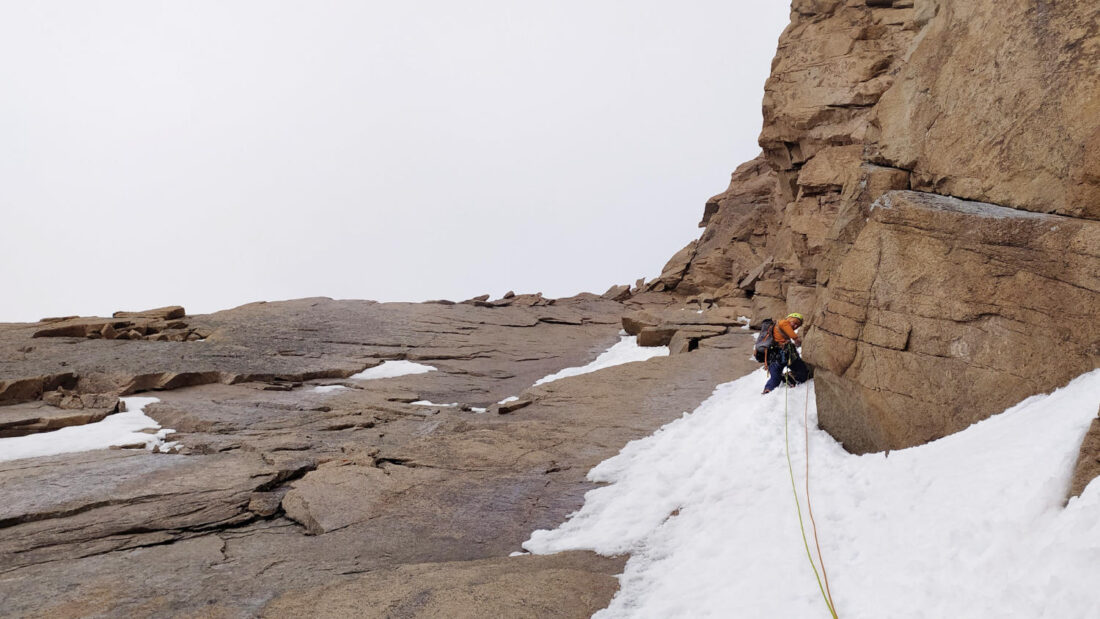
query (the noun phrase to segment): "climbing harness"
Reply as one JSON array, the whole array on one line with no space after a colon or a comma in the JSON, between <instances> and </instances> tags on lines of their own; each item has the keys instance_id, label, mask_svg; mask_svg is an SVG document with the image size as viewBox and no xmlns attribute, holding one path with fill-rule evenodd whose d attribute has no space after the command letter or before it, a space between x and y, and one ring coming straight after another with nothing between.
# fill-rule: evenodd
<instances>
[{"instance_id":1,"label":"climbing harness","mask_svg":"<svg viewBox=\"0 0 1100 619\"><path fill-rule=\"evenodd\" d=\"M823 585L821 576L825 571L824 565L817 536L816 526L813 522L812 511L809 494L809 462L808 439L808 426L805 431L806 437L807 481L806 486L807 505L813 527L813 531L819 559L821 563L821 575L819 572L808 544L804 523L790 456L788 422L788 396L790 389L789 384L784 391L784 432L787 463L802 537L807 556L816 579L822 596L833 619L838 619L830 591L827 592L827 574L825 578L825 585ZM807 393L805 417L808 421L808 391Z\"/></svg>"}]
</instances>

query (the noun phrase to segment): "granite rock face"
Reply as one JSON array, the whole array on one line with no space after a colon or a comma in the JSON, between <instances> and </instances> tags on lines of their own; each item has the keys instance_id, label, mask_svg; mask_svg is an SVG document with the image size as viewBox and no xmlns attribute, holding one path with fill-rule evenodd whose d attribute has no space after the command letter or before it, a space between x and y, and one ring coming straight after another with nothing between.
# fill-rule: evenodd
<instances>
[{"instance_id":1,"label":"granite rock face","mask_svg":"<svg viewBox=\"0 0 1100 619\"><path fill-rule=\"evenodd\" d=\"M1092 423L1082 442L1077 462L1071 482L1069 497L1079 496L1093 479L1100 476L1100 415Z\"/></svg>"},{"instance_id":2,"label":"granite rock face","mask_svg":"<svg viewBox=\"0 0 1100 619\"><path fill-rule=\"evenodd\" d=\"M805 343L805 359L815 365L821 425L853 452L904 448L939 438L1093 369L1100 354L1100 327L1094 317L1100 304L1100 222L1024 211L919 192L888 192L877 202L865 227L830 281Z\"/></svg>"},{"instance_id":3,"label":"granite rock face","mask_svg":"<svg viewBox=\"0 0 1100 619\"><path fill-rule=\"evenodd\" d=\"M875 107L870 131L870 158L881 163L911 171L913 189L1029 210L1100 220L1100 12L1097 2L955 2L940 0L932 16L894 82Z\"/></svg>"},{"instance_id":4,"label":"granite rock face","mask_svg":"<svg viewBox=\"0 0 1100 619\"><path fill-rule=\"evenodd\" d=\"M820 423L854 452L892 449L934 440L1100 365L1100 70L1100 6L1096 2L916 0L795 0L764 93L760 156L736 169L726 190L705 203L702 236L677 253L654 281L612 286L605 294L551 300L537 293L402 305L318 298L254 304L206 316L187 316L182 307L0 326L0 438L95 422L117 411L120 396L151 392L161 399L145 412L175 435L176 454L111 449L0 463L0 616L122 616L519 616L584 617L607 604L624 561L581 552L548 557L510 556L534 529L554 527L583 503L588 469L702 402L716 386L757 369L743 325L797 310L809 318L803 354L815 365ZM649 344L669 346L673 354L535 386L537 379L590 361L619 340L619 326ZM1097 423L1080 446L1074 493L1099 473ZM428 373L367 381L353 376L387 361L412 361L437 368Z\"/></svg>"},{"instance_id":5,"label":"granite rock face","mask_svg":"<svg viewBox=\"0 0 1100 619\"><path fill-rule=\"evenodd\" d=\"M77 337L33 338L37 325L0 325L0 379L8 384L41 384L63 368L66 387L22 391L31 401L0 407L0 420L23 433L94 422L99 408L65 410L44 402L61 388L68 398L101 405L138 391L161 399L144 410L164 428L174 428L175 454L104 450L0 462L0 616L84 617L89 616L510 616L585 617L608 604L624 561L581 552L551 557L510 557L534 529L555 527L582 504L588 469L702 402L716 385L752 371L747 339L532 386L537 380L564 368L584 365L618 341L622 312L643 309L589 295L557 300L514 294L514 303L396 304L318 299L256 304L187 320L211 332L203 342L163 342ZM433 372L375 380L353 379L354 373L393 359L432 365Z\"/></svg>"},{"instance_id":6,"label":"granite rock face","mask_svg":"<svg viewBox=\"0 0 1100 619\"><path fill-rule=\"evenodd\" d=\"M746 311L753 323L795 310L810 317L804 355L820 367L818 397L821 422L853 451L874 451L916 444L956 431L1029 395L1056 389L1075 375L1100 366L1100 335L1091 324L1100 313L1100 287L1097 282L1100 158L1100 5L1094 2L997 3L938 0L794 0L790 24L781 37L763 101L762 157L739 167L728 190L704 206L705 235L649 286L683 299ZM1032 213L1063 217L1046 220L1026 217Z\"/></svg>"}]
</instances>

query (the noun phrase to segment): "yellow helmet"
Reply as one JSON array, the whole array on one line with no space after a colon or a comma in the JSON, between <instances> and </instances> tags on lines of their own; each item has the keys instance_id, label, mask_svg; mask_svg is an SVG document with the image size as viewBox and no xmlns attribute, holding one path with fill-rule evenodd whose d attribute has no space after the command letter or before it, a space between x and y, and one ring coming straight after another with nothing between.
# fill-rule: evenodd
<instances>
[{"instance_id":1,"label":"yellow helmet","mask_svg":"<svg viewBox=\"0 0 1100 619\"><path fill-rule=\"evenodd\" d=\"M787 317L788 318L794 318L800 321L800 322L804 322L804 319L802 314L795 312L794 313L790 313Z\"/></svg>"}]
</instances>

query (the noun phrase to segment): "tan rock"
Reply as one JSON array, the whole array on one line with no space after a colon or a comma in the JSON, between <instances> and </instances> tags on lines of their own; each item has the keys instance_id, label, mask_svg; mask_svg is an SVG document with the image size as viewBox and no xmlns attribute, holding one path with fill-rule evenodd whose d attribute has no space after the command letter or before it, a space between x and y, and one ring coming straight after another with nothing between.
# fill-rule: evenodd
<instances>
[{"instance_id":1,"label":"tan rock","mask_svg":"<svg viewBox=\"0 0 1100 619\"><path fill-rule=\"evenodd\" d=\"M333 585L288 593L270 602L260 615L267 618L296 618L306 616L320 618L367 617L417 617L427 619L449 619L463 617L532 617L587 618L607 605L618 588L616 574L622 570L623 559L606 558L587 552L568 552L547 556L523 556L463 562L410 565L393 570L381 570Z\"/></svg>"},{"instance_id":2,"label":"tan rock","mask_svg":"<svg viewBox=\"0 0 1100 619\"><path fill-rule=\"evenodd\" d=\"M645 327L653 327L660 323L660 319L648 311L643 310L639 310L622 315L622 326L627 334L637 336Z\"/></svg>"},{"instance_id":3,"label":"tan rock","mask_svg":"<svg viewBox=\"0 0 1100 619\"><path fill-rule=\"evenodd\" d=\"M184 318L186 314L185 309L181 306L167 306L164 307L134 312L119 311L114 313L112 317L119 318L142 318L168 320L179 319Z\"/></svg>"},{"instance_id":4,"label":"tan rock","mask_svg":"<svg viewBox=\"0 0 1100 619\"><path fill-rule=\"evenodd\" d=\"M637 337L637 342L639 346L646 347L667 346L678 329L674 326L658 326L654 327L644 327L639 333Z\"/></svg>"},{"instance_id":5,"label":"tan rock","mask_svg":"<svg viewBox=\"0 0 1100 619\"><path fill-rule=\"evenodd\" d=\"M776 178L762 156L740 166L732 175L728 191L709 199L704 212L706 230L698 241L693 241L671 260L660 277L651 284L652 289L669 291L682 296L696 295L705 292L720 304L744 298L744 292L735 288L723 288L728 282L743 280L751 268L766 260L762 253L766 240L767 221L773 216L772 197Z\"/></svg>"},{"instance_id":6,"label":"tan rock","mask_svg":"<svg viewBox=\"0 0 1100 619\"><path fill-rule=\"evenodd\" d=\"M691 328L683 328L676 330L669 342L670 354L681 354L695 350L699 347L701 341L708 338L724 335L728 330L723 327L716 327L699 326Z\"/></svg>"},{"instance_id":7,"label":"tan rock","mask_svg":"<svg viewBox=\"0 0 1100 619\"><path fill-rule=\"evenodd\" d=\"M335 463L318 468L293 484L291 490L282 498L282 507L288 517L302 525L308 534L319 535L373 518L384 510L384 505L412 485L415 470L400 466L388 472L374 466L342 466Z\"/></svg>"},{"instance_id":8,"label":"tan rock","mask_svg":"<svg viewBox=\"0 0 1100 619\"><path fill-rule=\"evenodd\" d=\"M892 85L875 108L872 139L879 158L893 166L913 170L913 188L1035 211L1100 219L1100 109L1100 34L1094 26L1100 22L1100 4L1093 2L1059 2L1037 8L1026 3L971 2L944 2L921 36Z\"/></svg>"},{"instance_id":9,"label":"tan rock","mask_svg":"<svg viewBox=\"0 0 1100 619\"><path fill-rule=\"evenodd\" d=\"M602 296L606 299L617 301L625 301L631 297L631 287L628 285L612 285Z\"/></svg>"},{"instance_id":10,"label":"tan rock","mask_svg":"<svg viewBox=\"0 0 1100 619\"><path fill-rule=\"evenodd\" d=\"M860 166L863 162L862 156L863 148L862 144L851 145L825 148L803 166L799 172L797 183L803 195L819 193L826 191L840 191L850 180L852 175L858 171Z\"/></svg>"},{"instance_id":11,"label":"tan rock","mask_svg":"<svg viewBox=\"0 0 1100 619\"><path fill-rule=\"evenodd\" d=\"M489 412L494 412L501 415L506 415L526 407L532 404L532 400L525 398L520 398L515 400L498 403L490 407Z\"/></svg>"},{"instance_id":12,"label":"tan rock","mask_svg":"<svg viewBox=\"0 0 1100 619\"><path fill-rule=\"evenodd\" d=\"M97 422L118 411L116 398L115 405L96 407L89 406L71 407L60 407L47 402L26 403L0 407L0 438L20 436L56 430L61 428Z\"/></svg>"},{"instance_id":13,"label":"tan rock","mask_svg":"<svg viewBox=\"0 0 1100 619\"><path fill-rule=\"evenodd\" d=\"M895 449L920 444L962 429L1033 394L1051 390L1100 365L1100 327L1094 319L1100 298L1100 222L1037 214L991 205L908 191L888 193L874 208L870 220L824 290L822 310L816 315L806 339L805 358L817 367L819 422L853 452Z\"/></svg>"},{"instance_id":14,"label":"tan rock","mask_svg":"<svg viewBox=\"0 0 1100 619\"><path fill-rule=\"evenodd\" d=\"M793 312L798 312L809 318L812 314L816 305L816 300L817 292L816 287L796 285L792 284L788 288L785 296L786 300L786 308L784 316Z\"/></svg>"},{"instance_id":15,"label":"tan rock","mask_svg":"<svg viewBox=\"0 0 1100 619\"><path fill-rule=\"evenodd\" d=\"M648 289L657 292L674 290L680 283L687 271L695 255L698 241L693 240L673 256L664 267L660 276L649 285Z\"/></svg>"},{"instance_id":16,"label":"tan rock","mask_svg":"<svg viewBox=\"0 0 1100 619\"><path fill-rule=\"evenodd\" d=\"M1082 442L1070 486L1069 497L1075 497L1080 495L1091 481L1100 475L1100 416L1091 424Z\"/></svg>"}]
</instances>

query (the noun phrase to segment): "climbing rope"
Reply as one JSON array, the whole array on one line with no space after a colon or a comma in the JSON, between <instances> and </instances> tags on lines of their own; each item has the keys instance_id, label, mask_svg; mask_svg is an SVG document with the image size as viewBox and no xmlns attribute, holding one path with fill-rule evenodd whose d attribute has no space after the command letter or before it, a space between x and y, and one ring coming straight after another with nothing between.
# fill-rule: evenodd
<instances>
[{"instance_id":1,"label":"climbing rope","mask_svg":"<svg viewBox=\"0 0 1100 619\"><path fill-rule=\"evenodd\" d=\"M788 422L788 396L790 389L789 383L784 391L784 428L786 457L800 528L806 554L816 579L822 596L833 619L838 619L831 597L831 593L827 594L812 554L809 547L802 516L800 504L790 456ZM820 558L820 548L817 542L815 525L815 543L818 547L818 553ZM808 490L808 478L807 481L807 500L809 499ZM807 414L808 418L808 393L807 395ZM807 472L808 470L808 450L807 452ZM824 565L822 561L822 572L824 572ZM807 448L808 446L808 429L807 431Z\"/></svg>"},{"instance_id":2,"label":"climbing rope","mask_svg":"<svg viewBox=\"0 0 1100 619\"><path fill-rule=\"evenodd\" d=\"M806 461L806 475L805 492L807 503L808 512L812 527L819 562L821 566L821 570L825 585L825 589L830 607L834 609L834 617L835 615L835 607L832 596L828 578L820 546L818 534L812 508L810 489L810 481L808 419L809 390L807 389L804 408L805 459Z\"/></svg>"}]
</instances>

